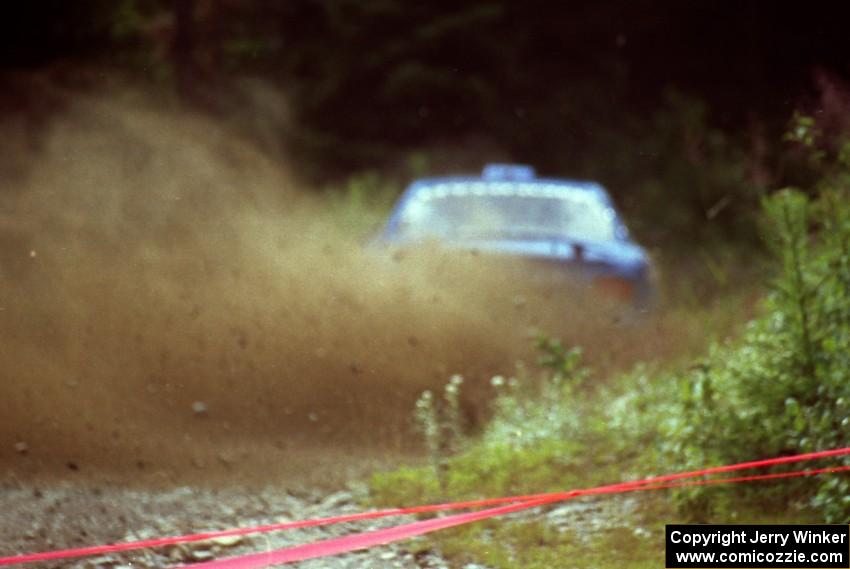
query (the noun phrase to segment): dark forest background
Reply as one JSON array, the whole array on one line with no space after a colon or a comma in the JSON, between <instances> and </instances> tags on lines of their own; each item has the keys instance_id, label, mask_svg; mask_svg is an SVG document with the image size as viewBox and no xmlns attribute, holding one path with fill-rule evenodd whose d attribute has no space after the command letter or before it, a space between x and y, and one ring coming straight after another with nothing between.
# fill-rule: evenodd
<instances>
[{"instance_id":1,"label":"dark forest background","mask_svg":"<svg viewBox=\"0 0 850 569\"><path fill-rule=\"evenodd\" d=\"M47 94L55 87L94 91L113 88L116 76L171 94L175 103L225 118L237 117L240 126L270 149L293 159L298 174L318 186L367 170L411 173L478 168L483 161L498 159L534 163L544 174L596 178L608 185L628 215L637 210L636 230L652 243L656 226L668 231L700 231L708 224L731 236L750 233L747 215L765 189L805 179L807 172L779 142L796 109L815 115L842 114L843 81L850 75L846 3L626 1L568 2L488 0L466 2L390 0L41 0L7 8L0 32L3 74L0 113L26 115L38 126L56 105Z\"/></svg>"}]
</instances>

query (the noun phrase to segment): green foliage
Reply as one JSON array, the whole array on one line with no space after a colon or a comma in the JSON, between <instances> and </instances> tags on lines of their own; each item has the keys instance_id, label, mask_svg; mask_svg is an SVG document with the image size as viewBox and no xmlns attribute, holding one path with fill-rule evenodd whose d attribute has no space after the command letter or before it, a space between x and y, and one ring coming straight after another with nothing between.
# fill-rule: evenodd
<instances>
[{"instance_id":1,"label":"green foliage","mask_svg":"<svg viewBox=\"0 0 850 569\"><path fill-rule=\"evenodd\" d=\"M464 496L496 495L513 492L533 492L543 488L555 490L575 481L576 472L568 467L588 442L578 436L585 408L581 404L584 398L575 388L590 374L581 364L579 349L565 349L560 341L541 336L535 341L543 354L539 361L544 372L537 378L520 364L515 377L494 376L491 381L494 392L492 419L474 445L466 436L466 427L460 404L461 376L453 375L445 387L442 400L436 399L431 391L424 392L416 403L413 419L423 435L430 466L417 470L405 470L375 475L372 486L381 500L397 496L391 489L400 484L423 497L439 498L433 491L438 489L441 495ZM605 463L603 453L597 456Z\"/></svg>"},{"instance_id":2,"label":"green foliage","mask_svg":"<svg viewBox=\"0 0 850 569\"><path fill-rule=\"evenodd\" d=\"M440 489L446 490L446 471L448 467L448 459L463 447L464 423L461 406L461 389L464 380L462 376L457 374L452 376L445 386L442 401L436 401L431 390L424 391L415 403L414 419L417 427L423 435L430 463Z\"/></svg>"},{"instance_id":3,"label":"green foliage","mask_svg":"<svg viewBox=\"0 0 850 569\"><path fill-rule=\"evenodd\" d=\"M807 148L814 148L816 142L821 138L822 134L818 128L814 118L795 111L792 118L790 128L783 138L786 141L799 144ZM823 153L818 152L809 156L816 161L820 161L823 157Z\"/></svg>"},{"instance_id":4,"label":"green foliage","mask_svg":"<svg viewBox=\"0 0 850 569\"><path fill-rule=\"evenodd\" d=\"M750 323L739 342L713 348L704 362L679 379L677 406L666 423L670 460L691 466L739 461L761 456L771 456L847 446L850 442L850 202L849 198L850 163L843 161L841 150L823 183L815 200L796 190L784 190L764 201L765 231L769 245L781 266L772 291L764 303L762 315ZM819 477L786 484L780 490L762 496L783 503L788 501L805 502L817 508L827 521L846 523L850 518L850 482L844 477ZM718 503L702 489L680 493L681 505L696 518L705 518ZM813 123L801 120L792 135L803 144L816 145Z\"/></svg>"},{"instance_id":5,"label":"green foliage","mask_svg":"<svg viewBox=\"0 0 850 569\"><path fill-rule=\"evenodd\" d=\"M537 362L545 371L537 377L532 376L524 367L520 366L516 377L505 379L498 375L491 381L495 394L493 402L493 417L480 438L484 447L529 448L546 440L571 439L578 430L584 414L581 405L583 398L578 388L589 375L589 370L581 365L579 349L564 349L560 341L541 337L537 341L537 346L544 353Z\"/></svg>"},{"instance_id":6,"label":"green foliage","mask_svg":"<svg viewBox=\"0 0 850 569\"><path fill-rule=\"evenodd\" d=\"M430 390L425 390L417 400L415 406L414 418L417 426L423 435L429 459L437 479L441 487L445 485L442 476L443 457L441 452L443 443L442 429L435 405L433 395Z\"/></svg>"},{"instance_id":7,"label":"green foliage","mask_svg":"<svg viewBox=\"0 0 850 569\"><path fill-rule=\"evenodd\" d=\"M561 440L550 438L522 448L517 448L509 444L474 445L458 455L446 458L443 469L439 472L430 466L415 468L409 467L373 475L370 485L374 501L391 507L407 503L439 502L448 499L471 499L496 496L561 490L574 487L587 476L576 459L586 450L586 443L575 440ZM611 476L611 457L599 458L600 473Z\"/></svg>"},{"instance_id":8,"label":"green foliage","mask_svg":"<svg viewBox=\"0 0 850 569\"><path fill-rule=\"evenodd\" d=\"M742 138L718 128L712 124L708 107L701 99L668 89L663 104L653 115L634 124L635 133L613 132L607 141L609 147L618 148L616 154L622 162L614 178L601 164L595 176L610 181L609 186L623 193L622 201L624 209L631 219L630 226L642 241L651 245L663 245L668 255L681 245L692 256L694 249L704 251L735 240L738 248L756 243L754 216L758 210L759 187L752 182L749 175L749 157ZM669 235L690 236L681 243L670 243Z\"/></svg>"},{"instance_id":9,"label":"green foliage","mask_svg":"<svg viewBox=\"0 0 850 569\"><path fill-rule=\"evenodd\" d=\"M521 366L513 378L494 377L492 383L495 391L494 416L479 439L469 443L460 453L446 458L442 486L433 467L408 467L373 475L370 485L373 501L386 506L544 492L596 486L646 475L659 464L651 452L661 435L660 419L677 407L670 397L669 382L659 369L643 366L620 378L610 389L574 390L576 377L588 376L573 350L566 349L554 339L540 338L542 376L538 378ZM579 506L567 527L554 525L541 515L521 516L517 519L500 519L442 532L435 537L437 547L453 564L478 563L499 569L514 567L546 568L562 564L565 558L577 566L610 567L650 567L659 565L664 554L658 540L664 524L682 521L660 494L638 495L639 505L631 514L612 504L613 515L595 511L590 525ZM736 523L788 523L802 520L801 515L766 514L752 507L742 508L739 502ZM703 495L704 508L729 497L716 492Z\"/></svg>"},{"instance_id":10,"label":"green foliage","mask_svg":"<svg viewBox=\"0 0 850 569\"><path fill-rule=\"evenodd\" d=\"M560 340L556 338L550 338L541 334L536 338L536 346L543 354L536 360L539 366L553 370L555 379L571 378L575 383L580 383L588 376L588 370L580 367L581 353L581 348L575 347L569 349L565 348Z\"/></svg>"},{"instance_id":11,"label":"green foliage","mask_svg":"<svg viewBox=\"0 0 850 569\"><path fill-rule=\"evenodd\" d=\"M635 569L660 567L663 562L663 553L657 544L657 538L633 533L630 528L597 529L590 535L583 535L578 524L570 528L556 528L542 520L523 520L511 523L501 520L452 531L441 541L441 552L461 566L466 563L477 563L500 569L519 567L531 569L547 569L568 565L572 567L594 567L602 569L627 566Z\"/></svg>"}]
</instances>

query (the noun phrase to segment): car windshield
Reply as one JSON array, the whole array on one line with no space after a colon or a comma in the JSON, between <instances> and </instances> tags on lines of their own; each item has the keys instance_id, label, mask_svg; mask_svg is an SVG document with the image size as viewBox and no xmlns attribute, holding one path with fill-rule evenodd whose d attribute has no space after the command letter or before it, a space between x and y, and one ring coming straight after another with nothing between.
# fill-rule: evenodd
<instances>
[{"instance_id":1,"label":"car windshield","mask_svg":"<svg viewBox=\"0 0 850 569\"><path fill-rule=\"evenodd\" d=\"M400 216L399 231L402 237L413 240L430 238L459 239L473 239L506 237L529 238L546 238L554 236L593 241L615 240L617 234L614 213L609 206L584 190L564 191L563 187L552 184L514 184L459 183L428 186L416 193L407 203Z\"/></svg>"}]
</instances>

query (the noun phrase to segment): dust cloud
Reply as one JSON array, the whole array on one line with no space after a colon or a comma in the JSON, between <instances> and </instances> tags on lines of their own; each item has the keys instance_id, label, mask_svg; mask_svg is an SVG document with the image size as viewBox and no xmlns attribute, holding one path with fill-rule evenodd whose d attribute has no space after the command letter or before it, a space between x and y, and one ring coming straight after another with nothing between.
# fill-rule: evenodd
<instances>
[{"instance_id":1,"label":"dust cloud","mask_svg":"<svg viewBox=\"0 0 850 569\"><path fill-rule=\"evenodd\" d=\"M470 254L449 254L433 248L400 256L365 246L366 235L346 233L316 193L297 188L286 168L210 119L161 109L140 97L81 98L46 125L38 147L26 150L24 174L6 181L0 200L0 460L13 472L79 477L92 472L179 480L195 470L241 473L247 468L277 476L298 450L314 444L332 469L363 444L398 450L411 448L410 410L422 389L440 387L453 372L467 376L465 397L472 416L484 409L490 375L511 372L517 359L530 357L529 330L539 328L586 346L596 367L623 365L658 350L650 332L619 327L607 314L559 294L526 289L516 270Z\"/></svg>"}]
</instances>

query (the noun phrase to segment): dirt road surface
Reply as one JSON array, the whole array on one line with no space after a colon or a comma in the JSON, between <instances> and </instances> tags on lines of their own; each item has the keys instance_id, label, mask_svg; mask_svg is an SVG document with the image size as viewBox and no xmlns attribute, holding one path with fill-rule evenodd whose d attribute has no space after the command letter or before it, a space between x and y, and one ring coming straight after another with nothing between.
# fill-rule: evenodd
<instances>
[{"instance_id":1,"label":"dirt road surface","mask_svg":"<svg viewBox=\"0 0 850 569\"><path fill-rule=\"evenodd\" d=\"M363 508L355 502L355 493L344 491L327 494L315 491L257 490L216 490L182 487L160 492L139 491L66 483L43 489L24 485L7 484L3 490L4 514L0 524L1 553L45 551L62 548L140 540L213 530L254 526L358 512ZM323 528L311 528L200 542L120 553L113 553L75 559L28 564L27 567L97 569L128 568L160 568L273 549L335 537L356 531L367 531L413 519L395 518L383 521L352 523ZM406 545L390 545L361 552L307 561L290 565L294 567L339 569L368 567L394 569L440 568L446 565L435 552L424 551L410 552Z\"/></svg>"}]
</instances>

